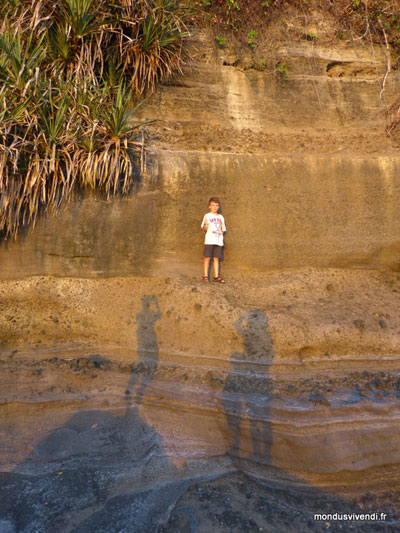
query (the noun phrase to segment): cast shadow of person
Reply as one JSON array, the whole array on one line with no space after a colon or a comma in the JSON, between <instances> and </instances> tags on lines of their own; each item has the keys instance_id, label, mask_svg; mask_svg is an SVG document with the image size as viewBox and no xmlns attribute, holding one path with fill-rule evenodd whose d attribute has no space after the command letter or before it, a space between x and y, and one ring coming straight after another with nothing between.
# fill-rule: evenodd
<instances>
[{"instance_id":1,"label":"cast shadow of person","mask_svg":"<svg viewBox=\"0 0 400 533\"><path fill-rule=\"evenodd\" d=\"M154 379L158 362L158 344L154 324L162 317L156 296L143 296L141 311L136 315L137 331L138 364L132 366L132 373L127 388L123 390L123 403L114 407L83 409L75 411L67 421L55 429L37 444L30 454L11 472L0 474L0 490L8 496L0 500L0 532L77 531L87 533L94 531L112 533L118 531L132 533L156 530L159 523L165 521L171 506L187 488L188 481L176 479L176 468L164 452L161 436L140 415L138 408L142 401L149 383ZM109 379L107 373L115 371L115 365L106 358L95 355L72 362L71 371L81 373L89 377L103 373L103 384ZM64 408L68 410L68 400Z\"/></svg>"},{"instance_id":2,"label":"cast shadow of person","mask_svg":"<svg viewBox=\"0 0 400 533\"><path fill-rule=\"evenodd\" d=\"M359 515L367 511L356 501L349 501L332 491L314 486L296 475L274 466L271 452L274 435L271 420L271 401L274 396L273 383L269 371L274 359L274 349L273 340L268 327L268 319L263 309L254 309L248 311L235 322L235 329L242 336L244 348L242 352L233 352L230 359L233 367L226 380L224 389L223 404L231 443L228 453L238 471L260 482L260 485L275 487L279 492L273 494L284 494L281 501L286 502L285 496L292 505L305 500L300 509L305 507L310 516L314 513L338 512L343 513L353 512ZM354 525L360 531L387 531L385 522L367 523ZM387 516L394 517L390 504L383 509ZM310 530L321 531L320 523L311 524ZM368 501L368 495L364 495L361 500ZM292 512L294 519L297 512Z\"/></svg>"},{"instance_id":3,"label":"cast shadow of person","mask_svg":"<svg viewBox=\"0 0 400 533\"><path fill-rule=\"evenodd\" d=\"M239 459L245 456L254 458L265 463L269 463L272 434L271 426L268 422L269 406L269 397L272 387L272 381L268 372L274 357L272 337L268 329L268 319L263 309L254 309L248 311L235 322L235 328L242 337L244 346L243 352L234 352L229 359L234 366L225 383L223 405L226 416L228 429L231 435L232 443L229 453L234 459Z\"/></svg>"},{"instance_id":4,"label":"cast shadow of person","mask_svg":"<svg viewBox=\"0 0 400 533\"><path fill-rule=\"evenodd\" d=\"M154 378L157 369L159 354L157 335L155 329L155 324L162 316L156 296L145 295L142 299L142 310L136 315L136 319L137 331L136 329L137 343L138 361L137 365L132 365L131 376L126 391L126 415L128 416L131 409L137 409L142 402L143 396L149 384Z\"/></svg>"}]
</instances>

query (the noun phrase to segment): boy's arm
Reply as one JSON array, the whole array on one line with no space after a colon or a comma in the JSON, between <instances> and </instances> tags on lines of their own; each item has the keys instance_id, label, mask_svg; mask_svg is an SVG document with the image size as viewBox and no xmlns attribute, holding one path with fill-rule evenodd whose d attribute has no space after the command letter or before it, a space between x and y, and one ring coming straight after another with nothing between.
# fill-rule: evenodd
<instances>
[{"instance_id":1,"label":"boy's arm","mask_svg":"<svg viewBox=\"0 0 400 533\"><path fill-rule=\"evenodd\" d=\"M203 219L201 227L205 232L207 231L207 227L208 227L206 215L203 218Z\"/></svg>"},{"instance_id":2,"label":"boy's arm","mask_svg":"<svg viewBox=\"0 0 400 533\"><path fill-rule=\"evenodd\" d=\"M225 220L223 216L221 214L222 220L222 230L224 234L227 230L226 229Z\"/></svg>"}]
</instances>

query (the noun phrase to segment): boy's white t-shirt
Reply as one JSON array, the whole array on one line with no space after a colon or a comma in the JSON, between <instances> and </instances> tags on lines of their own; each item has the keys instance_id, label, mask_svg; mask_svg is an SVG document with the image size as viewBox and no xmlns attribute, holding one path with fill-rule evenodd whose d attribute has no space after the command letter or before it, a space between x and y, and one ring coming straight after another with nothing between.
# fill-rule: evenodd
<instances>
[{"instance_id":1,"label":"boy's white t-shirt","mask_svg":"<svg viewBox=\"0 0 400 533\"><path fill-rule=\"evenodd\" d=\"M205 235L205 245L216 245L223 246L223 233L226 229L224 218L221 214L214 214L210 212L204 216L201 226L202 228L206 223L207 227L207 231Z\"/></svg>"}]
</instances>

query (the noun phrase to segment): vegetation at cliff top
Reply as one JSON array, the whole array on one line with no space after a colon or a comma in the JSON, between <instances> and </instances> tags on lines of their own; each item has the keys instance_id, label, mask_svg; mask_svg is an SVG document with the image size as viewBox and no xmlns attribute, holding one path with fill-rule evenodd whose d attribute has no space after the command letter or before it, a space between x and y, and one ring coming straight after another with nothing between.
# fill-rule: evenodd
<instances>
[{"instance_id":1,"label":"vegetation at cliff top","mask_svg":"<svg viewBox=\"0 0 400 533\"><path fill-rule=\"evenodd\" d=\"M248 39L249 32L261 36L267 32L269 24L279 18L284 19L290 9L294 8L306 19L312 10L319 10L324 13L331 14L338 23L338 33L347 30L355 38L369 39L373 42L379 42L384 45L389 44L395 51L397 64L400 58L400 0L256 0L196 0L196 4L207 14L212 25L220 35L222 31L235 35L245 43ZM315 40L317 35L304 36ZM256 39L250 43L251 47L256 43Z\"/></svg>"},{"instance_id":2,"label":"vegetation at cliff top","mask_svg":"<svg viewBox=\"0 0 400 533\"><path fill-rule=\"evenodd\" d=\"M189 35L188 26L191 11L183 1L175 0L11 0L0 4L0 232L7 236L16 235L21 225L35 223L40 210L60 205L61 201L69 198L75 187L100 189L108 195L128 192L132 184L134 159L138 160L143 152L143 144L137 136L142 124L132 125L132 117L143 102L143 94L151 91L157 82L180 70L185 60L185 42Z\"/></svg>"}]
</instances>

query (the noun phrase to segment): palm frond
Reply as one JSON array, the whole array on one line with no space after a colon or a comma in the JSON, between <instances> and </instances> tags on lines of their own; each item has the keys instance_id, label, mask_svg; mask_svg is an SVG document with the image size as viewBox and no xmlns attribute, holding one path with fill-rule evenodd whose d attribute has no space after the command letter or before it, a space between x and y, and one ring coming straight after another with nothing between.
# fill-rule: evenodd
<instances>
[{"instance_id":1,"label":"palm frond","mask_svg":"<svg viewBox=\"0 0 400 533\"><path fill-rule=\"evenodd\" d=\"M128 193L132 184L134 165L143 155L143 143L138 143L137 134L149 122L135 121L135 116L146 100L143 95L151 92L159 81L182 69L185 58L185 43L189 35L187 25L189 12L181 0L10 0L0 5L0 97L0 233L15 237L21 225L35 223L41 210L59 206L62 201L69 199L75 186L101 189L107 196Z\"/></svg>"}]
</instances>

